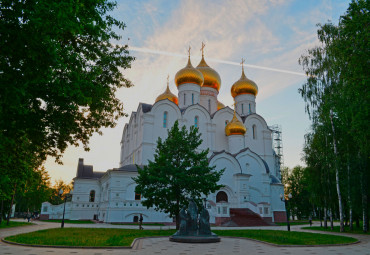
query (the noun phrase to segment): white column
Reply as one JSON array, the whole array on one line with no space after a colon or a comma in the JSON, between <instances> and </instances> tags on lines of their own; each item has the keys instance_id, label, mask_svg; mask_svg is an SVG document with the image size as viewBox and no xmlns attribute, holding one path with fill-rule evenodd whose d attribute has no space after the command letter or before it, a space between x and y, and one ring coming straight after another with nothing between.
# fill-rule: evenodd
<instances>
[{"instance_id":1,"label":"white column","mask_svg":"<svg viewBox=\"0 0 370 255\"><path fill-rule=\"evenodd\" d=\"M234 154L238 152L244 148L244 136L242 135L229 135L228 138L229 152L232 154Z\"/></svg>"},{"instance_id":2,"label":"white column","mask_svg":"<svg viewBox=\"0 0 370 255\"><path fill-rule=\"evenodd\" d=\"M256 109L255 96L251 94L243 94L236 96L234 99L236 103L236 112L241 116L245 116L252 113L256 113Z\"/></svg>"},{"instance_id":3,"label":"white column","mask_svg":"<svg viewBox=\"0 0 370 255\"><path fill-rule=\"evenodd\" d=\"M201 104L204 108L208 110L210 114L212 114L217 111L217 100L218 92L216 89L208 87L202 87L200 91L200 106Z\"/></svg>"},{"instance_id":4,"label":"white column","mask_svg":"<svg viewBox=\"0 0 370 255\"><path fill-rule=\"evenodd\" d=\"M178 87L178 99L179 105L178 103L179 108L185 108L193 104L195 104L199 103L200 90L200 86L196 84L190 83L186 83L179 86Z\"/></svg>"}]
</instances>

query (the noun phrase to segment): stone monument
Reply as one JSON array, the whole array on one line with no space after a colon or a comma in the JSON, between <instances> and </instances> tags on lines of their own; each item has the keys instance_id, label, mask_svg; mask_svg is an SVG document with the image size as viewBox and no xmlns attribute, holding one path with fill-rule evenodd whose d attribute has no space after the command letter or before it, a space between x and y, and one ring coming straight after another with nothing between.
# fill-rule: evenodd
<instances>
[{"instance_id":1,"label":"stone monument","mask_svg":"<svg viewBox=\"0 0 370 255\"><path fill-rule=\"evenodd\" d=\"M210 219L209 213L204 204L199 215L198 214L198 209L194 200L190 198L188 208L184 206L180 211L180 226L178 231L174 235L170 236L169 240L174 242L193 243L203 243L220 242L220 238L215 234L211 232L210 227L209 219Z\"/></svg>"}]
</instances>

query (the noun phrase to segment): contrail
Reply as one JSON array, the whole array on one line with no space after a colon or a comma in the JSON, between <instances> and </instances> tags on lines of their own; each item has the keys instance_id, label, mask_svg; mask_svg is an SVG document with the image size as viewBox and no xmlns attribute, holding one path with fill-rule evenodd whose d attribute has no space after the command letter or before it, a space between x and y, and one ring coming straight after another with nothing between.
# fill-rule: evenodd
<instances>
[{"instance_id":1,"label":"contrail","mask_svg":"<svg viewBox=\"0 0 370 255\"><path fill-rule=\"evenodd\" d=\"M187 58L189 56L181 54L163 51L155 50L147 48L138 47L130 46L129 49L130 50L138 52L153 54L171 56L179 57L183 58ZM303 76L307 76L303 73L295 72L287 70L273 68L260 66L256 65L245 64L245 66L256 69L259 69L271 71L283 73L296 75ZM210 58L207 60L223 64L234 65L240 66L239 65L241 64L236 62L217 59Z\"/></svg>"}]
</instances>

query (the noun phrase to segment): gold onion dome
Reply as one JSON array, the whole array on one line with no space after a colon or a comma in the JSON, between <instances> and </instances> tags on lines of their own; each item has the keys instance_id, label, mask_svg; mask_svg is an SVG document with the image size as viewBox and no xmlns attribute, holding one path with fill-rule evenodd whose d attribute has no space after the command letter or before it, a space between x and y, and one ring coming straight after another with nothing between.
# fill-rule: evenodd
<instances>
[{"instance_id":1,"label":"gold onion dome","mask_svg":"<svg viewBox=\"0 0 370 255\"><path fill-rule=\"evenodd\" d=\"M218 101L217 102L217 110L219 110L226 107L225 106L223 103L222 103Z\"/></svg>"},{"instance_id":2,"label":"gold onion dome","mask_svg":"<svg viewBox=\"0 0 370 255\"><path fill-rule=\"evenodd\" d=\"M236 116L235 111L234 110L234 115L232 120L226 125L225 130L226 136L235 135L243 135L246 133L246 129L242 122L239 121Z\"/></svg>"},{"instance_id":3,"label":"gold onion dome","mask_svg":"<svg viewBox=\"0 0 370 255\"><path fill-rule=\"evenodd\" d=\"M176 96L170 91L169 86L169 75L167 78L167 87L164 93L160 94L156 99L155 102L157 102L161 100L167 99L173 102L177 105L178 105L178 100L177 96Z\"/></svg>"},{"instance_id":4,"label":"gold onion dome","mask_svg":"<svg viewBox=\"0 0 370 255\"><path fill-rule=\"evenodd\" d=\"M204 59L204 54L203 50L205 45L202 42L202 49L201 47L202 53L202 58L200 62L196 68L198 70L203 74L204 80L202 87L210 87L215 89L218 91L219 91L221 84L221 79L219 75L215 70L208 66Z\"/></svg>"},{"instance_id":5,"label":"gold onion dome","mask_svg":"<svg viewBox=\"0 0 370 255\"><path fill-rule=\"evenodd\" d=\"M242 73L241 78L232 85L231 90L231 94L234 98L239 95L244 94L251 94L255 96L258 94L258 88L255 82L247 78L244 72L244 65L243 67L244 59L242 62Z\"/></svg>"},{"instance_id":6,"label":"gold onion dome","mask_svg":"<svg viewBox=\"0 0 370 255\"><path fill-rule=\"evenodd\" d=\"M188 64L182 69L177 72L175 76L175 83L177 86L177 87L181 85L181 84L190 83L196 84L202 87L204 80L202 73L192 66L190 59L190 48L189 46L189 51Z\"/></svg>"}]
</instances>

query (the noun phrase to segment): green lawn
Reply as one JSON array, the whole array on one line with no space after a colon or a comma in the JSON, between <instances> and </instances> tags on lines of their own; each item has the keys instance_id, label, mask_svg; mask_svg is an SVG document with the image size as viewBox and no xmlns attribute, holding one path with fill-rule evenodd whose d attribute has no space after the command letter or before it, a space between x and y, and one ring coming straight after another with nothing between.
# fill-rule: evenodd
<instances>
[{"instance_id":1,"label":"green lawn","mask_svg":"<svg viewBox=\"0 0 370 255\"><path fill-rule=\"evenodd\" d=\"M310 223L307 221L294 221L289 223L291 224L289 225L306 225ZM285 222L279 222L277 223L275 222L276 225L281 226L287 226L287 223Z\"/></svg>"},{"instance_id":2,"label":"green lawn","mask_svg":"<svg viewBox=\"0 0 370 255\"><path fill-rule=\"evenodd\" d=\"M30 244L53 245L83 246L130 246L134 239L139 237L158 236L168 236L173 234L176 230L142 230L120 229L76 228L56 228L54 229L48 229L9 237L5 238L6 240L21 243Z\"/></svg>"},{"instance_id":3,"label":"green lawn","mask_svg":"<svg viewBox=\"0 0 370 255\"><path fill-rule=\"evenodd\" d=\"M6 223L6 219L4 222L3 220L0 226L0 229L7 228L16 227L28 225L34 225L33 223L23 222L10 221L8 226L7 224L6 226L7 221Z\"/></svg>"},{"instance_id":4,"label":"green lawn","mask_svg":"<svg viewBox=\"0 0 370 255\"><path fill-rule=\"evenodd\" d=\"M144 223L141 225L146 226L144 225L149 226L165 226L164 224L160 223ZM139 223L135 223L131 222L129 223L110 223L113 225L135 225L139 226Z\"/></svg>"},{"instance_id":5,"label":"green lawn","mask_svg":"<svg viewBox=\"0 0 370 255\"><path fill-rule=\"evenodd\" d=\"M95 224L95 222L88 220L64 220L65 223L78 224ZM50 222L60 223L63 221L59 219L52 219L50 220L43 220L41 221Z\"/></svg>"},{"instance_id":6,"label":"green lawn","mask_svg":"<svg viewBox=\"0 0 370 255\"><path fill-rule=\"evenodd\" d=\"M307 233L303 232L271 230L214 230L213 232L220 236L224 236L243 237L254 239L271 243L283 245L313 245L332 244L336 244L351 243L357 241L356 239L348 237L323 234Z\"/></svg>"},{"instance_id":7,"label":"green lawn","mask_svg":"<svg viewBox=\"0 0 370 255\"><path fill-rule=\"evenodd\" d=\"M328 228L326 228L317 226L313 227L305 227L301 229L307 229L323 231L332 232L340 232L340 226L334 226L333 230L331 230L330 225L329 223ZM365 234L369 235L370 234L369 232L365 233L363 232L362 227L358 228L357 229L355 225L354 224L353 229L351 232L349 226L345 226L345 233L360 234Z\"/></svg>"},{"instance_id":8,"label":"green lawn","mask_svg":"<svg viewBox=\"0 0 370 255\"><path fill-rule=\"evenodd\" d=\"M129 246L135 238L141 237L160 236L169 236L177 230L148 230L126 229L70 228L57 228L55 229L42 230L30 233L22 234L5 238L7 240L20 243L31 244L54 245L85 246ZM294 232L267 230L215 230L213 232L221 236L245 237L268 242L277 244L296 245L309 245L328 244L349 243L357 241L356 239L347 237L330 235L298 232Z\"/></svg>"}]
</instances>

